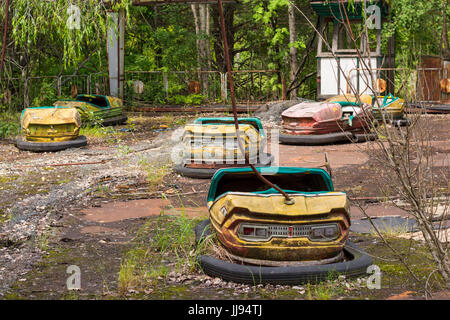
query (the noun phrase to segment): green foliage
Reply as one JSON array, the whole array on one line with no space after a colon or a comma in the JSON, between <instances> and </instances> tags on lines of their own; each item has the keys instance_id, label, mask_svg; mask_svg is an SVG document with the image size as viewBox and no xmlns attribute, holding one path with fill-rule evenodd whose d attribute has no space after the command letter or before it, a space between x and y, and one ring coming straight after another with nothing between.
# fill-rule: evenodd
<instances>
[{"instance_id":1,"label":"green foliage","mask_svg":"<svg viewBox=\"0 0 450 320\"><path fill-rule=\"evenodd\" d=\"M0 139L9 138L18 134L20 130L19 119L19 114L13 113L5 112L5 108L1 104L0 107Z\"/></svg>"},{"instance_id":2,"label":"green foliage","mask_svg":"<svg viewBox=\"0 0 450 320\"><path fill-rule=\"evenodd\" d=\"M49 106L53 105L54 102L58 100L56 89L53 85L52 83L46 82L42 82L39 88L39 92L35 98L33 99L32 104L34 106Z\"/></svg>"},{"instance_id":3,"label":"green foliage","mask_svg":"<svg viewBox=\"0 0 450 320\"><path fill-rule=\"evenodd\" d=\"M106 12L106 1L88 0L65 0L43 1L11 0L10 17L11 31L8 35L8 43L13 42L14 51L11 47L6 51L5 70L8 78L18 78L14 84L8 83L13 99L11 106L23 106L24 84L20 77L36 77L63 74L78 74L103 73L107 72L106 45L106 27L108 23ZM154 6L131 6L131 0L113 1L113 10L123 8L128 16L125 37L125 63L127 71L192 71L191 79L178 75L169 74L169 89L165 92L161 75L152 74L136 78L144 82L144 92L139 95L133 93L132 77L127 74L125 93L127 98L158 104L171 103L186 105L197 105L202 103L202 96L188 95L186 81L198 80L195 74L198 67L196 41L205 35L196 35L192 11L187 4L173 4ZM236 4L224 4L225 14L233 14L233 23L226 28L232 36L232 50L233 68L242 70L273 69L289 74L289 46L298 48L299 61L306 53L306 45L315 31L296 10L297 41L289 44L288 10L289 0L244 0ZM443 20L450 17L450 5L444 18L442 11L444 0L417 1L413 0L389 0L390 14L383 26L383 45L385 53L388 38L396 34L396 63L399 68L416 66L420 54L440 55ZM55 79L36 80L29 82L30 102L34 105L51 105L57 97ZM222 43L215 5L210 5L211 13L211 69L223 71ZM255 87L263 89L266 97L275 91L280 91L281 78L266 76L260 84L247 77L239 90L237 81L236 91L242 96L245 90L257 97ZM81 15L81 29L69 29L67 23L69 16L68 9L71 4L79 6ZM299 0L292 2L314 22L316 18L308 0ZM314 98L316 82L311 78L299 88L299 94ZM305 65L300 77L317 69L313 50ZM209 79L210 92L220 92L220 80ZM0 5L0 22L5 16L4 7ZM354 0L350 0L349 11L354 7ZM84 83L80 81L79 89L85 88ZM97 81L93 78L91 86ZM374 32L370 37L375 40ZM250 81L252 87L246 87Z\"/></svg>"},{"instance_id":4,"label":"green foliage","mask_svg":"<svg viewBox=\"0 0 450 320\"><path fill-rule=\"evenodd\" d=\"M205 100L206 97L200 94L191 94L187 96L181 95L175 95L171 97L168 98L168 102L170 103L182 105L198 105L202 104Z\"/></svg>"},{"instance_id":5,"label":"green foliage","mask_svg":"<svg viewBox=\"0 0 450 320\"><path fill-rule=\"evenodd\" d=\"M192 19L190 11L186 11L186 6L180 5L169 5L159 7L156 13L154 7L132 7L130 10L130 17L127 24L126 41L127 54L126 58L127 70L157 70L161 71L172 70L192 70L196 65L196 50L195 31L191 23L187 22Z\"/></svg>"},{"instance_id":6,"label":"green foliage","mask_svg":"<svg viewBox=\"0 0 450 320\"><path fill-rule=\"evenodd\" d=\"M263 32L265 39L259 39L267 43L267 53L271 60L267 67L270 69L280 69L280 67L283 63L288 55L289 49L288 43L289 33L286 24L287 20L285 15L289 1L285 0L255 1L244 0L245 3L251 3L253 12L252 18L258 23L264 26L263 28ZM284 25L281 25L279 17L284 13Z\"/></svg>"},{"instance_id":7,"label":"green foliage","mask_svg":"<svg viewBox=\"0 0 450 320\"><path fill-rule=\"evenodd\" d=\"M440 55L443 20L442 6L445 0L415 1L417 0L390 0L389 3L391 10L390 21L383 26L383 44L386 46L387 39L395 34L396 36L396 50L397 58L402 66L416 66L418 56L422 54L425 55ZM446 18L449 19L450 15L450 6L447 6ZM450 37L450 32L447 36Z\"/></svg>"},{"instance_id":8,"label":"green foliage","mask_svg":"<svg viewBox=\"0 0 450 320\"><path fill-rule=\"evenodd\" d=\"M84 45L88 45L92 42L96 42L100 39L104 39L103 30L106 30L107 20L105 13L105 4L103 1L89 0L68 1L64 0L42 1L16 0L12 2L12 10L13 14L11 19L12 31L11 35L18 46L25 46L36 45L42 37L50 37L50 41L62 41L64 52L63 60L69 65L75 59L83 55L83 51ZM73 15L69 9L69 5L75 5L79 7L80 11L80 29L70 29L68 26L68 21ZM131 0L118 0L113 2L113 9L125 9L128 13L128 9L131 4Z\"/></svg>"}]
</instances>

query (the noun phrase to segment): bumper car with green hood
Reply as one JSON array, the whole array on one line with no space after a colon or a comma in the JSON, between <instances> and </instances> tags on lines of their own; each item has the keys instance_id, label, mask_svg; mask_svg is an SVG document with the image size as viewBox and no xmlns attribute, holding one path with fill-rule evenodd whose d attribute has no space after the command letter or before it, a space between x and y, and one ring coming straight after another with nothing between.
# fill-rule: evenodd
<instances>
[{"instance_id":1,"label":"bumper car with green hood","mask_svg":"<svg viewBox=\"0 0 450 320\"><path fill-rule=\"evenodd\" d=\"M328 279L330 274L352 276L358 276L366 273L367 267L372 264L372 259L354 244L348 241L350 222L349 200L344 192L335 191L329 174L325 170L316 168L282 167L256 168L264 177L288 194L290 201L275 189L269 187L257 177L250 168L231 168L218 170L212 179L207 200L209 218L196 226L196 238L199 243L209 235L216 235L217 243L226 253L227 261L211 255L200 255L199 262L202 268L208 275L235 282L255 284L263 283L286 284L320 281Z\"/></svg>"},{"instance_id":2,"label":"bumper car with green hood","mask_svg":"<svg viewBox=\"0 0 450 320\"><path fill-rule=\"evenodd\" d=\"M185 126L182 139L184 148L182 162L175 166L174 170L181 175L194 178L211 178L218 169L230 167L238 167L249 166L246 157L248 157L250 163L256 166L268 166L273 160L273 156L264 152L266 145L266 136L260 120L256 118L239 118L239 138L247 156L243 155L238 144L238 135L235 128L234 119L229 117L222 118L197 118L194 123Z\"/></svg>"}]
</instances>

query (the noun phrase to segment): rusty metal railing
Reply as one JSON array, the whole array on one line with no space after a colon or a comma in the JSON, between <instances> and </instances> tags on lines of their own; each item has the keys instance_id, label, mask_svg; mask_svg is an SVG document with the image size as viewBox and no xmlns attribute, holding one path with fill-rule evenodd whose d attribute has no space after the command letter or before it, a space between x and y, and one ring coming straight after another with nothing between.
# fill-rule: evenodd
<instances>
[{"instance_id":1,"label":"rusty metal railing","mask_svg":"<svg viewBox=\"0 0 450 320\"><path fill-rule=\"evenodd\" d=\"M155 104L163 105L196 104L200 101L204 104L230 104L230 92L227 73L215 71L138 71L125 71L125 85L123 98L128 106L143 106ZM52 105L54 101L63 98L71 98L75 93L96 94L108 94L109 90L108 77L107 73L96 73L87 75L36 76L24 78L0 78L0 104L9 111L20 111L25 107L43 105ZM256 105L275 100L283 100L286 96L286 80L283 74L277 70L236 70L231 72L235 84L236 100L239 105Z\"/></svg>"},{"instance_id":2,"label":"rusty metal railing","mask_svg":"<svg viewBox=\"0 0 450 320\"><path fill-rule=\"evenodd\" d=\"M441 79L443 72L443 68L430 68L418 67L414 69L410 68L373 68L369 69L363 68L353 68L348 71L348 80L352 80L353 73L358 72L375 74L375 80L381 77L381 73L388 71L399 72L405 71L405 74L401 74L397 77L394 78L394 83L392 83L390 79L383 79L390 82L395 87L399 87L395 91L395 95L400 96L411 102L438 101L425 99L426 96L430 96L433 92L441 90L439 80L432 82L425 75L426 72L438 72L438 79ZM375 91L379 91L375 84L364 83L363 85L367 87L372 86ZM350 92L349 84L347 84L347 93ZM357 89L361 94L360 86ZM362 77L357 74L356 77Z\"/></svg>"}]
</instances>

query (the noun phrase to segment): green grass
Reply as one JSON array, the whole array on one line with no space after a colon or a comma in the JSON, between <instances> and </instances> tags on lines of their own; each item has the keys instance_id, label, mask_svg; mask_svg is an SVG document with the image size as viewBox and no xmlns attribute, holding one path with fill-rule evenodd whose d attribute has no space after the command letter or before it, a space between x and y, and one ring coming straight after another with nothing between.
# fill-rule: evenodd
<instances>
[{"instance_id":1,"label":"green grass","mask_svg":"<svg viewBox=\"0 0 450 320\"><path fill-rule=\"evenodd\" d=\"M121 263L121 267L118 280L118 293L121 295L125 294L131 289L139 292L144 290L149 286L164 280L171 271L187 273L191 273L198 269L196 261L196 253L201 252L201 248L196 246L194 238L194 228L198 220L187 218L182 211L180 216L170 216L166 215L162 212L156 220L152 219L146 223L137 231L133 248L127 252Z\"/></svg>"},{"instance_id":2,"label":"green grass","mask_svg":"<svg viewBox=\"0 0 450 320\"><path fill-rule=\"evenodd\" d=\"M4 112L0 112L0 138L5 139L5 138L9 138L19 134L20 132L20 113Z\"/></svg>"},{"instance_id":3,"label":"green grass","mask_svg":"<svg viewBox=\"0 0 450 320\"><path fill-rule=\"evenodd\" d=\"M146 158L143 157L139 159L138 164L141 169L146 172L146 179L149 184L149 191L152 191L163 182L164 177L172 171L172 165L168 163L166 164L158 164L156 167L154 163L149 162Z\"/></svg>"},{"instance_id":4,"label":"green grass","mask_svg":"<svg viewBox=\"0 0 450 320\"><path fill-rule=\"evenodd\" d=\"M123 135L125 133L116 130L110 126L106 127L100 126L86 126L88 127L84 127L80 128L80 135L85 135L86 137L97 138L111 138L111 136L116 137Z\"/></svg>"},{"instance_id":5,"label":"green grass","mask_svg":"<svg viewBox=\"0 0 450 320\"><path fill-rule=\"evenodd\" d=\"M19 177L19 175L4 175L0 176L0 185L3 185L10 182L17 180Z\"/></svg>"},{"instance_id":6,"label":"green grass","mask_svg":"<svg viewBox=\"0 0 450 320\"><path fill-rule=\"evenodd\" d=\"M333 298L334 296L339 294L340 290L338 290L338 288L331 285L321 283L314 285L308 284L306 290L306 295L309 300L329 300Z\"/></svg>"}]
</instances>

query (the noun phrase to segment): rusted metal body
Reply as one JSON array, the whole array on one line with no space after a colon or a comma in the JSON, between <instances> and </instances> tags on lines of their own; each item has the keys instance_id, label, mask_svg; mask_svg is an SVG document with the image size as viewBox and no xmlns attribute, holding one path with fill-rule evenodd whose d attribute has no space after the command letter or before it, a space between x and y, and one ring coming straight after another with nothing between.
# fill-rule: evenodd
<instances>
[{"instance_id":1,"label":"rusted metal body","mask_svg":"<svg viewBox=\"0 0 450 320\"><path fill-rule=\"evenodd\" d=\"M440 101L440 73L441 61L440 57L428 56L422 56L421 59L418 70L417 89L417 95L418 101Z\"/></svg>"},{"instance_id":2,"label":"rusted metal body","mask_svg":"<svg viewBox=\"0 0 450 320\"><path fill-rule=\"evenodd\" d=\"M381 119L383 113L387 120L404 119L404 100L400 98L396 97L392 95L386 96L377 96L375 100L373 97L372 108L375 118Z\"/></svg>"},{"instance_id":3,"label":"rusted metal body","mask_svg":"<svg viewBox=\"0 0 450 320\"><path fill-rule=\"evenodd\" d=\"M322 169L274 167L268 168L257 168L265 177L288 193L295 203L287 205L284 196L257 179L249 168L238 168L219 170L213 178L208 196L208 205L211 223L222 245L238 260L253 264L270 265L286 265L292 261L304 265L330 263L339 259L348 237L350 223L349 202L345 193L334 191L328 174ZM335 232L328 236L316 237L314 232L327 226L334 228ZM248 231L256 227L253 235ZM259 235L256 229L260 229Z\"/></svg>"},{"instance_id":4,"label":"rusted metal body","mask_svg":"<svg viewBox=\"0 0 450 320\"><path fill-rule=\"evenodd\" d=\"M342 102L326 102L313 103L307 102L301 103L293 106L282 113L282 120L283 130L286 134L295 135L317 135L338 132L343 132L362 133L367 130L371 117L370 105L363 103L361 106L356 103L350 102L346 103Z\"/></svg>"},{"instance_id":5,"label":"rusted metal body","mask_svg":"<svg viewBox=\"0 0 450 320\"><path fill-rule=\"evenodd\" d=\"M421 102L428 102L434 104L450 104L450 86L448 85L450 82L450 60L446 60L436 56L422 56L417 71L417 100Z\"/></svg>"}]
</instances>

